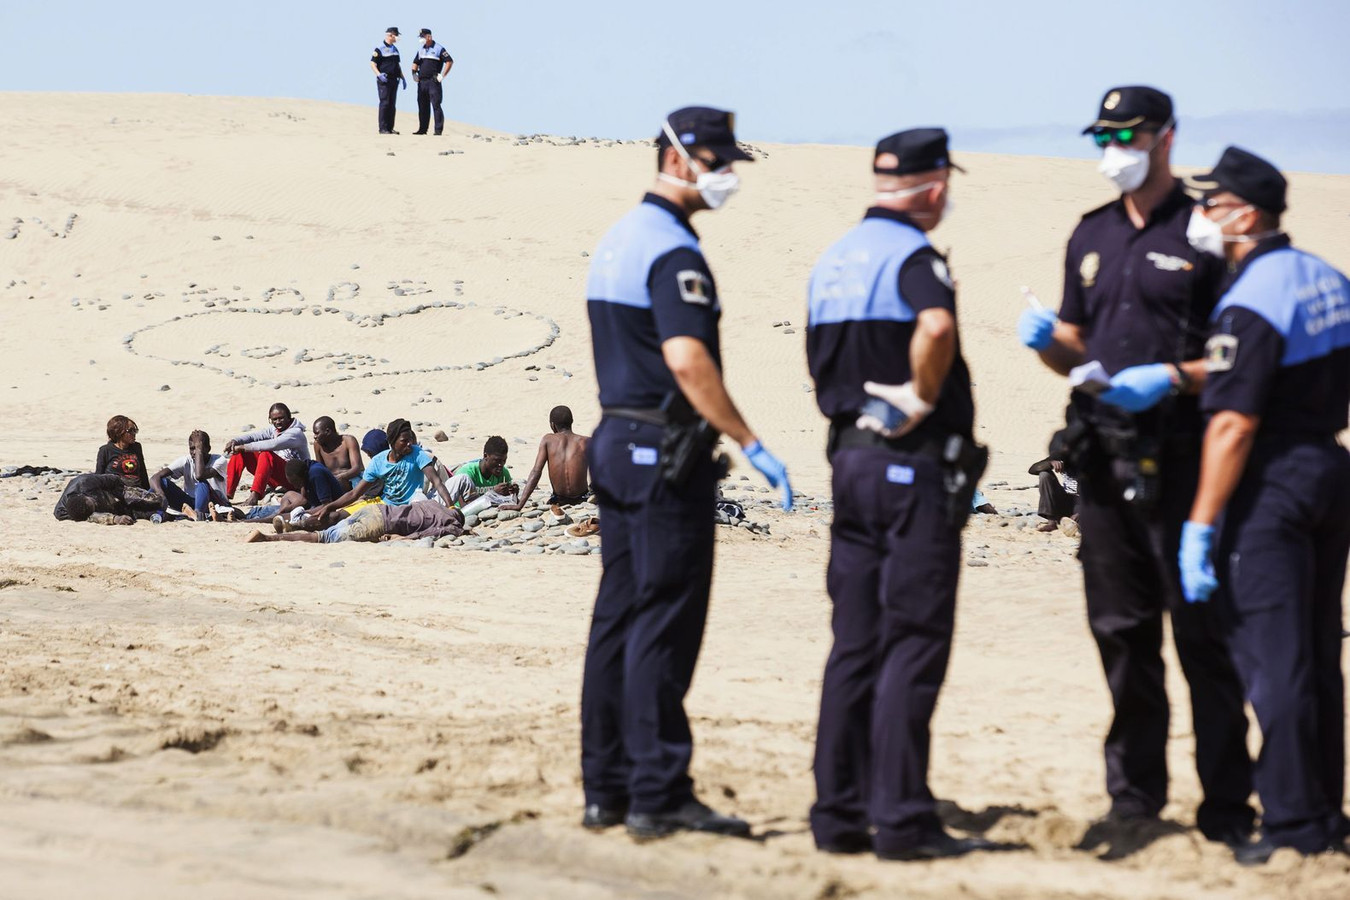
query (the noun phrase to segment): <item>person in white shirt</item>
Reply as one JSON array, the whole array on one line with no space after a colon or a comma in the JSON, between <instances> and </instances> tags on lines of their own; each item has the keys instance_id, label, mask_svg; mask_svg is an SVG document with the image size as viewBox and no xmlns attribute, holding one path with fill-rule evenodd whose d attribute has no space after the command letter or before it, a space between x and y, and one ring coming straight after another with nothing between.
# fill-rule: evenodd
<instances>
[{"instance_id":1,"label":"person in white shirt","mask_svg":"<svg viewBox=\"0 0 1350 900\"><path fill-rule=\"evenodd\" d=\"M216 519L221 511L229 512L230 508L226 493L226 479L227 461L223 455L210 453L210 437L205 431L195 430L189 435L188 453L156 471L150 478L151 489L165 500L165 509L172 511L182 510L183 515L202 521L208 518ZM170 479L181 479L182 487Z\"/></svg>"}]
</instances>

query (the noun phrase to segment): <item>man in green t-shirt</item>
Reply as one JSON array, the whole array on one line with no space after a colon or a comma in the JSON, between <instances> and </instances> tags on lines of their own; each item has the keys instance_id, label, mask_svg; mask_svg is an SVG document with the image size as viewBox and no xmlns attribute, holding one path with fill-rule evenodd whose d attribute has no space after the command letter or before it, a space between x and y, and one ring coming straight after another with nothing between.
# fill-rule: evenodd
<instances>
[{"instance_id":1,"label":"man in green t-shirt","mask_svg":"<svg viewBox=\"0 0 1350 900\"><path fill-rule=\"evenodd\" d=\"M520 487L512 482L510 473L505 465L509 450L506 441L501 436L491 436L485 441L483 458L462 464L455 469L447 485L451 501L455 506L462 507L471 504L479 510L511 503Z\"/></svg>"}]
</instances>

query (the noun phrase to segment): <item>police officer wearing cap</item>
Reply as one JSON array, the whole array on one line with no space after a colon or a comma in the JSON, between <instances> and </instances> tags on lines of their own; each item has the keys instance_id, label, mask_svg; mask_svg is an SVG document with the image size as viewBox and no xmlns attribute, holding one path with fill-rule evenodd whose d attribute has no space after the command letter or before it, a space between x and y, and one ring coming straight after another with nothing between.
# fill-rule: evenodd
<instances>
[{"instance_id":1,"label":"police officer wearing cap","mask_svg":"<svg viewBox=\"0 0 1350 900\"><path fill-rule=\"evenodd\" d=\"M422 28L419 34L423 42L414 59L413 72L414 80L418 87L419 129L414 134L425 135L434 113L434 135L441 135L444 127L444 114L442 108L442 81L453 66L453 59L447 50L435 40L430 29Z\"/></svg>"},{"instance_id":2,"label":"police officer wearing cap","mask_svg":"<svg viewBox=\"0 0 1350 900\"><path fill-rule=\"evenodd\" d=\"M750 832L747 822L717 813L696 799L688 772L693 746L683 701L690 684L703 635L713 566L715 485L722 472L711 451L719 431L737 442L750 462L783 494L783 508L792 507L786 468L763 447L737 410L723 383L718 327L721 310L717 288L689 219L695 212L719 208L739 185L732 163L753 159L735 141L732 112L693 106L671 113L658 136L658 177L650 193L603 236L593 256L586 293L603 417L588 445L588 461L606 535L602 550L603 572L595 605L585 663L581 705L584 826L596 830L623 823L634 839L651 839L685 829L743 836Z\"/></svg>"},{"instance_id":3,"label":"police officer wearing cap","mask_svg":"<svg viewBox=\"0 0 1350 900\"><path fill-rule=\"evenodd\" d=\"M1179 561L1187 601L1203 602L1222 584L1216 602L1232 632L1234 657L1262 732L1262 747L1254 780L1262 804L1261 839L1235 850L1241 863L1262 864L1281 846L1311 854L1343 846L1350 824L1343 812L1345 763L1344 681L1341 666L1342 601L1350 539L1350 453L1336 442L1350 408L1350 280L1323 260L1293 246L1279 226L1286 204L1286 180L1271 163L1237 147L1228 147L1212 172L1196 179L1205 192L1187 234L1198 251L1226 261L1233 274L1213 317L1205 355L1208 374L1201 405L1211 416L1205 435L1199 489L1183 531Z\"/></svg>"},{"instance_id":4,"label":"police officer wearing cap","mask_svg":"<svg viewBox=\"0 0 1350 900\"><path fill-rule=\"evenodd\" d=\"M407 86L402 72L400 55L396 43L400 35L398 27L389 27L386 32L383 42L375 47L370 62L371 67L376 77L379 100L378 121L380 134L398 134L394 129L396 93L395 81Z\"/></svg>"},{"instance_id":5,"label":"police officer wearing cap","mask_svg":"<svg viewBox=\"0 0 1350 900\"><path fill-rule=\"evenodd\" d=\"M918 128L890 135L875 145L875 201L860 223L823 254L810 277L807 355L820 409L831 421L828 453L833 469L834 515L827 583L833 606L834 643L825 668L814 767L817 797L809 818L817 847L832 853L874 852L885 859L924 859L959 855L989 844L951 837L941 826L927 782L931 719L948 664L961 553L960 534L971 496L966 493L958 517L950 518L944 486L943 449L951 435L971 443L974 412L969 373L960 351L953 283L943 258L926 239L949 209L949 175L948 135L942 128Z\"/></svg>"},{"instance_id":6,"label":"police officer wearing cap","mask_svg":"<svg viewBox=\"0 0 1350 900\"><path fill-rule=\"evenodd\" d=\"M1028 309L1019 324L1019 336L1052 370L1065 375L1084 363L1099 362L1110 379L1095 396L1090 382L1072 392L1065 438L1079 477L1080 548L1089 623L1099 649L1116 714L1105 741L1106 783L1112 801L1103 828L1154 819L1167 801L1169 712L1161 651L1164 612L1170 613L1174 643L1191 695L1197 771L1204 795L1196 821L1206 838L1236 846L1248 840L1255 815L1248 801L1252 786L1241 685L1214 612L1183 602L1176 559L1182 528L1198 478L1202 421L1196 396L1206 376L1202 352L1207 320L1216 303L1223 274L1222 261L1193 249L1186 237L1193 203L1169 168L1176 121L1170 96L1152 87L1129 86L1110 89L1101 101L1098 119L1084 130L1103 152L1099 170L1121 190L1122 197L1084 215L1068 242L1063 300L1058 316L1048 310Z\"/></svg>"}]
</instances>

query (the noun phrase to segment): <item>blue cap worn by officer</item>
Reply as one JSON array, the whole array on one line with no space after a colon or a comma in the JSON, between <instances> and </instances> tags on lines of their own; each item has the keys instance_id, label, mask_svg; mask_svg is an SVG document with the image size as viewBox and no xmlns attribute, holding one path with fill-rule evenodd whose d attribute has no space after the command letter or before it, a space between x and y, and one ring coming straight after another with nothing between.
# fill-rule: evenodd
<instances>
[{"instance_id":1,"label":"blue cap worn by officer","mask_svg":"<svg viewBox=\"0 0 1350 900\"><path fill-rule=\"evenodd\" d=\"M786 468L764 448L734 406L723 382L719 331L720 297L689 218L703 210L720 208L740 185L733 164L753 158L736 140L733 113L708 107L686 107L668 115L657 139L658 178L650 193L603 236L592 256L586 291L602 417L588 445L588 459L606 538L602 546L603 573L596 599L584 671L581 707L584 828L601 829L621 824L638 840L688 830L745 836L750 826L741 819L717 813L697 799L688 770L694 744L683 704L700 650L713 569L714 517L720 467L711 454L719 432L739 443L750 462L783 494L783 506L792 505Z\"/></svg>"},{"instance_id":2,"label":"blue cap worn by officer","mask_svg":"<svg viewBox=\"0 0 1350 900\"><path fill-rule=\"evenodd\" d=\"M1242 148L1228 147L1212 171L1191 180L1200 195L1187 237L1204 254L1224 259L1231 270L1231 281L1211 319L1202 407L1211 416L1204 440L1205 472L1184 527L1178 558L1187 601L1204 602L1222 585L1218 600L1233 628L1233 655L1262 730L1262 751L1255 768L1255 788L1263 806L1260 839L1234 848L1240 864L1262 864L1283 846L1308 855L1344 847L1350 824L1344 813L1344 716L1340 637L1346 564L1350 541L1350 455L1335 437L1347 427L1350 404L1350 280L1323 260L1293 246L1281 227L1288 183L1272 163Z\"/></svg>"}]
</instances>

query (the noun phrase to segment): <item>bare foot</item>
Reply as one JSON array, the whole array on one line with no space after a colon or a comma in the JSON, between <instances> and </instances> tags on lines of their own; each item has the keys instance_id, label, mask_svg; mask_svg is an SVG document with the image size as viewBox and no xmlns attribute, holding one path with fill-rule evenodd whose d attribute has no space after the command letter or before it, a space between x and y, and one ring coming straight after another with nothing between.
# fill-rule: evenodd
<instances>
[{"instance_id":1,"label":"bare foot","mask_svg":"<svg viewBox=\"0 0 1350 900\"><path fill-rule=\"evenodd\" d=\"M246 542L250 543L263 542L267 542L267 536L261 531L255 530L246 538Z\"/></svg>"},{"instance_id":2,"label":"bare foot","mask_svg":"<svg viewBox=\"0 0 1350 900\"><path fill-rule=\"evenodd\" d=\"M135 522L132 517L128 515L118 515L114 517L113 522L116 525L122 525L129 526Z\"/></svg>"}]
</instances>

